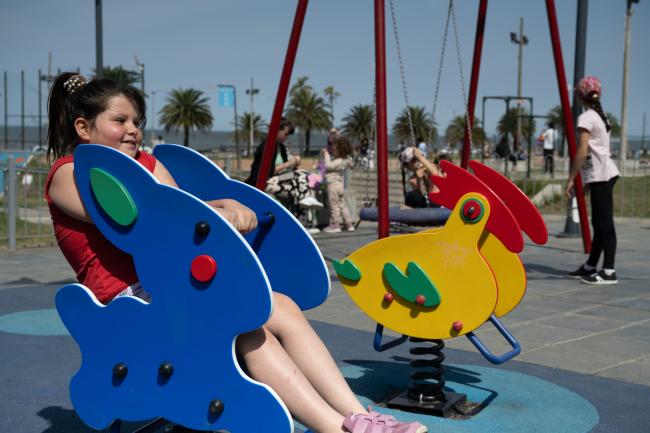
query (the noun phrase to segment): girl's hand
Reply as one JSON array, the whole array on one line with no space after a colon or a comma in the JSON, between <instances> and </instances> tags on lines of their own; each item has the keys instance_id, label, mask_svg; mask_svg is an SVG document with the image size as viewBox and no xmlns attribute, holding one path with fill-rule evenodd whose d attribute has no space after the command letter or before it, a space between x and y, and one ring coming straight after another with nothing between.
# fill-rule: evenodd
<instances>
[{"instance_id":1,"label":"girl's hand","mask_svg":"<svg viewBox=\"0 0 650 433\"><path fill-rule=\"evenodd\" d=\"M571 199L572 195L573 196L575 188L574 187L574 181L573 179L569 179L567 183L565 193L568 199Z\"/></svg>"},{"instance_id":2,"label":"girl's hand","mask_svg":"<svg viewBox=\"0 0 650 433\"><path fill-rule=\"evenodd\" d=\"M235 227L235 229L244 234L254 230L257 226L257 219L255 213L249 208L234 200L228 199L224 199L211 202L209 204L214 207L216 211Z\"/></svg>"}]
</instances>

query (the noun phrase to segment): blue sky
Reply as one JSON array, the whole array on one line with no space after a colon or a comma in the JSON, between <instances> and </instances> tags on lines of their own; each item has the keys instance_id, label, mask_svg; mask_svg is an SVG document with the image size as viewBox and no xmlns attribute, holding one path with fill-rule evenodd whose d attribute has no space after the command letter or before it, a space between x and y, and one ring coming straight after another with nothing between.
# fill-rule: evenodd
<instances>
[{"instance_id":1,"label":"blue sky","mask_svg":"<svg viewBox=\"0 0 650 433\"><path fill-rule=\"evenodd\" d=\"M237 86L239 112L251 109L245 90L253 77L260 91L255 100L255 109L267 122L270 118L296 6L296 0L186 0L182 2L162 0L103 0L104 64L136 70L135 55L146 65L145 79L150 121L155 90L155 110L159 110L169 89L194 87L207 93L215 118L214 129L231 129L232 109L218 107L216 84L225 83ZM88 75L95 66L94 0L2 0L0 19L0 69L9 73L9 113L20 113L19 84L21 68L26 74L26 114L37 114L37 69L47 70L49 51L53 55L53 71L79 68ZM309 76L309 83L318 91L332 84L341 94L334 107L336 122L355 104L371 102L374 71L373 0L311 0L292 77ZM515 95L517 86L517 46L510 42L509 32L518 30L520 16L525 19L525 32L530 42L523 50L523 94L534 98L535 114L544 114L559 101L544 0L491 0L489 4L476 116L480 118L480 97L488 95ZM410 101L431 110L447 5L446 0L394 0ZM604 86L603 107L620 118L621 109L625 0L592 0L589 4L586 74L600 76ZM650 86L647 76L650 70L650 0L638 3L633 14L628 134L641 136L643 111L650 112ZM452 117L464 111L454 44L450 37L444 65L437 115L443 129ZM456 10L466 87L469 83L478 0L456 0ZM386 4L387 34L388 118L390 123L405 105L387 0ZM572 83L576 12L576 1L556 1L567 79ZM487 131L492 132L504 106L500 101L489 102L486 111Z\"/></svg>"}]
</instances>

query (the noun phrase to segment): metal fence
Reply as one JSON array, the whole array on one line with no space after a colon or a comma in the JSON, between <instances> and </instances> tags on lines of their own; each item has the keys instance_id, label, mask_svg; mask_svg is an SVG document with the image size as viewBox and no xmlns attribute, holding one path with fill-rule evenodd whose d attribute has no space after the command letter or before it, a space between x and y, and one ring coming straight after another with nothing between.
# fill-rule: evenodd
<instances>
[{"instance_id":1,"label":"metal fence","mask_svg":"<svg viewBox=\"0 0 650 433\"><path fill-rule=\"evenodd\" d=\"M0 246L12 249L19 247L54 244L53 229L47 204L44 198L44 187L48 172L48 168L17 167L13 158L9 157L7 165L2 168L3 183L4 187L1 199L0 222Z\"/></svg>"},{"instance_id":2,"label":"metal fence","mask_svg":"<svg viewBox=\"0 0 650 433\"><path fill-rule=\"evenodd\" d=\"M6 165L0 166L3 184L2 193L0 197L0 247L13 249L38 245L54 245L55 241L49 211L44 196L44 186L48 171L48 167L17 167L15 161L10 156ZM514 171L509 167L508 175L533 201L540 209L543 215L565 215L568 203L564 191L568 170L568 162L558 157L556 163L555 177L551 178L549 173L544 173L541 164L534 164L530 178L526 178L525 161ZM650 218L650 165L640 161L631 161L614 188L614 213L616 217ZM374 170L361 172L357 171L352 175L349 192L356 192L358 206L362 206L366 198L376 196L376 174ZM391 200L396 203L403 203L402 196L401 176L397 173L398 162L390 165L391 172L390 181ZM227 172L231 172L234 162L232 155L209 155ZM501 171L503 167L503 161L490 161L488 164Z\"/></svg>"}]
</instances>

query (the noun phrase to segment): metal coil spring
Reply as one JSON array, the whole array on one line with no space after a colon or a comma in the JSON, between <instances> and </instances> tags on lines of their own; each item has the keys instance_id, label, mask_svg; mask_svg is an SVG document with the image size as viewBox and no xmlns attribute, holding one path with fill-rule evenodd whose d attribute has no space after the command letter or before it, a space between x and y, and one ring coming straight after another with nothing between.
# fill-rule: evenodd
<instances>
[{"instance_id":1,"label":"metal coil spring","mask_svg":"<svg viewBox=\"0 0 650 433\"><path fill-rule=\"evenodd\" d=\"M410 366L415 370L410 375L412 381L408 389L407 394L410 399L422 402L433 402L445 400L445 395L443 391L445 383L443 362L445 357L442 351L445 345L443 340L431 340L409 337L409 340L414 343L429 343L425 345L412 347L409 351L412 355L421 356L421 359L415 359L410 362Z\"/></svg>"}]
</instances>

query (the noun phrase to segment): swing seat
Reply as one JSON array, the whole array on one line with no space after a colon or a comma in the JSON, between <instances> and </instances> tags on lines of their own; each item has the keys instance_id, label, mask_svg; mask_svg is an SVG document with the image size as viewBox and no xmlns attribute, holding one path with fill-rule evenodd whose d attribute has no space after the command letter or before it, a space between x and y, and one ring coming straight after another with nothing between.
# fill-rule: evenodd
<instances>
[{"instance_id":1,"label":"swing seat","mask_svg":"<svg viewBox=\"0 0 650 433\"><path fill-rule=\"evenodd\" d=\"M428 227L441 226L445 224L451 212L449 209L443 207L437 208L401 208L396 206L389 208L389 221L392 223L398 223L418 227ZM378 222L378 209L375 207L365 207L360 210L359 215L360 220Z\"/></svg>"},{"instance_id":2,"label":"swing seat","mask_svg":"<svg viewBox=\"0 0 650 433\"><path fill-rule=\"evenodd\" d=\"M324 259L310 237L294 217L267 195L244 183L230 179L214 164L196 152L181 146L157 146L156 153L179 183L178 189L161 184L135 160L107 146L81 145L75 149L75 179L86 210L102 234L114 245L132 256L141 285L152 297L151 304L134 297L121 297L103 306L88 288L80 284L65 285L56 295L56 306L62 321L79 346L82 360L80 368L70 381L70 398L79 417L89 426L99 430L110 425L112 433L120 430L122 421L140 421L159 418L196 430L225 430L244 433L259 432L259 420L264 419L266 431L293 432L293 422L285 405L272 389L248 377L237 362L234 345L237 335L255 330L267 321L272 311L272 287L275 283L303 309L311 308L323 302L329 293L330 280ZM204 200L234 197L256 212L260 224L256 230L243 237ZM287 272L285 248L297 249L301 255L301 267ZM250 409L255 408L256 416L250 417Z\"/></svg>"}]
</instances>

